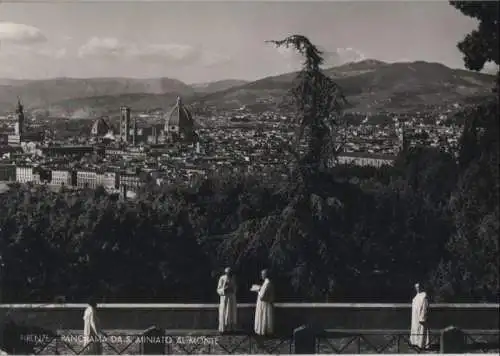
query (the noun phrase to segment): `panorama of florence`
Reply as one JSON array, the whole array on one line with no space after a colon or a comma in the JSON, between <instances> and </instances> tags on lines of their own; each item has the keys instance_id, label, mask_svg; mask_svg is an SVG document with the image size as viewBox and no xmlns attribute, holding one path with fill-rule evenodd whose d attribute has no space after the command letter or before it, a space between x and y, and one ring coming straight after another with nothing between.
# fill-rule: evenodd
<instances>
[{"instance_id":1,"label":"panorama of florence","mask_svg":"<svg viewBox=\"0 0 500 356\"><path fill-rule=\"evenodd\" d=\"M0 2L0 354L224 354L499 353L499 328L498 33L499 2L490 1L188 2L134 0L122 2L108 1Z\"/></svg>"}]
</instances>

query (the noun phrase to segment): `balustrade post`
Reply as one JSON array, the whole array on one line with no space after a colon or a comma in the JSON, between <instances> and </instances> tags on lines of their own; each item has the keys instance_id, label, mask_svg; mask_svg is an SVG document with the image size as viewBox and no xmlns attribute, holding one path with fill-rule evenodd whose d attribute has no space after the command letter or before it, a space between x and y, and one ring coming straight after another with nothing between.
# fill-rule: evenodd
<instances>
[{"instance_id":1,"label":"balustrade post","mask_svg":"<svg viewBox=\"0 0 500 356\"><path fill-rule=\"evenodd\" d=\"M302 325L294 330L293 334L294 354L314 354L317 352L316 347L317 336L315 331L310 326Z\"/></svg>"},{"instance_id":2,"label":"balustrade post","mask_svg":"<svg viewBox=\"0 0 500 356\"><path fill-rule=\"evenodd\" d=\"M145 331L141 337L141 354L146 355L165 355L166 349L166 340L165 331L162 329L155 326L149 328Z\"/></svg>"},{"instance_id":3,"label":"balustrade post","mask_svg":"<svg viewBox=\"0 0 500 356\"><path fill-rule=\"evenodd\" d=\"M466 353L466 341L464 332L460 329L454 326L450 326L442 330L440 340L440 353Z\"/></svg>"}]
</instances>

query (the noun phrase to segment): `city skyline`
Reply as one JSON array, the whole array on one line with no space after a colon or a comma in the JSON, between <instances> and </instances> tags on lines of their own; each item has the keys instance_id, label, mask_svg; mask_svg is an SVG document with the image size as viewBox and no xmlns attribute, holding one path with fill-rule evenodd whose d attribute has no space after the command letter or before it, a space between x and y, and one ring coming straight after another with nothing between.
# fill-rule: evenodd
<instances>
[{"instance_id":1,"label":"city skyline","mask_svg":"<svg viewBox=\"0 0 500 356\"><path fill-rule=\"evenodd\" d=\"M363 59L375 59L389 62L418 61L439 62L453 68L464 68L462 56L456 47L457 42L478 25L475 20L464 16L445 1L423 2L390 1L350 2L165 2L134 1L124 2L111 1L99 2L34 2L0 3L0 78L23 79L42 79L58 77L86 78L91 77L129 77L142 78L165 77L178 79L187 83L200 83L228 79L252 80L297 70L301 59L293 52L274 48L265 40L280 39L295 33L303 34L325 51L325 68Z\"/></svg>"}]
</instances>

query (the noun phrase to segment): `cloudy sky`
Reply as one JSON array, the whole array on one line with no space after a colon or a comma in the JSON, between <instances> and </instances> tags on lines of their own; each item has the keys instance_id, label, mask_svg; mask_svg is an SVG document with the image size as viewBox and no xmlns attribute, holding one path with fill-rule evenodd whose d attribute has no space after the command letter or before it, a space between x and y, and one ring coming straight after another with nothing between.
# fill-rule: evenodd
<instances>
[{"instance_id":1,"label":"cloudy sky","mask_svg":"<svg viewBox=\"0 0 500 356\"><path fill-rule=\"evenodd\" d=\"M8 2L0 0L0 78L96 77L109 76L146 77L172 77L190 83L227 79L255 79L297 69L298 58L292 53L275 49L263 41L271 39L280 39L295 33L306 35L327 53L327 67L365 58L372 58L387 61L411 61L420 60L444 63L451 67L463 68L461 55L456 48L456 43L477 26L475 20L465 17L445 1L419 1L269 2L247 1L218 2L208 1L195 2L143 1L85 1L67 0Z\"/></svg>"}]
</instances>

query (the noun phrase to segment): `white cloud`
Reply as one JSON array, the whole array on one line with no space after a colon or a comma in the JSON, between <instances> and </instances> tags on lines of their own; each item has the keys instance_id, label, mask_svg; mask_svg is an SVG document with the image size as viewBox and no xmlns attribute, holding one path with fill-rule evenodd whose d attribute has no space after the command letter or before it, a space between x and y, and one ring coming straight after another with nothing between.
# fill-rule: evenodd
<instances>
[{"instance_id":1,"label":"white cloud","mask_svg":"<svg viewBox=\"0 0 500 356\"><path fill-rule=\"evenodd\" d=\"M122 45L117 39L113 38L99 38L95 37L90 39L87 43L80 47L78 54L80 57L93 56L120 56L125 54L127 50L126 46Z\"/></svg>"},{"instance_id":2,"label":"white cloud","mask_svg":"<svg viewBox=\"0 0 500 356\"><path fill-rule=\"evenodd\" d=\"M103 38L94 37L80 47L78 53L79 57L88 57L113 58L119 57L123 59L138 59L143 61L173 64L185 64L183 65L195 64L205 66L211 66L227 62L229 58L219 54L196 47L182 44L171 43L163 44L139 44L122 42L115 38L111 38L107 37Z\"/></svg>"},{"instance_id":3,"label":"white cloud","mask_svg":"<svg viewBox=\"0 0 500 356\"><path fill-rule=\"evenodd\" d=\"M37 28L32 26L21 24L5 22L0 22L0 43L7 43L20 44L22 45L39 43L47 41L47 39L43 33Z\"/></svg>"},{"instance_id":4,"label":"white cloud","mask_svg":"<svg viewBox=\"0 0 500 356\"><path fill-rule=\"evenodd\" d=\"M483 66L482 72L488 74L495 74L499 71L500 67L495 63L491 61L490 61L486 63L485 62L484 68Z\"/></svg>"},{"instance_id":5,"label":"white cloud","mask_svg":"<svg viewBox=\"0 0 500 356\"><path fill-rule=\"evenodd\" d=\"M324 51L325 64L323 65L326 67L331 67L353 62L358 62L366 59L366 56L360 51L353 48L347 47L349 48L338 48L334 51Z\"/></svg>"}]
</instances>

